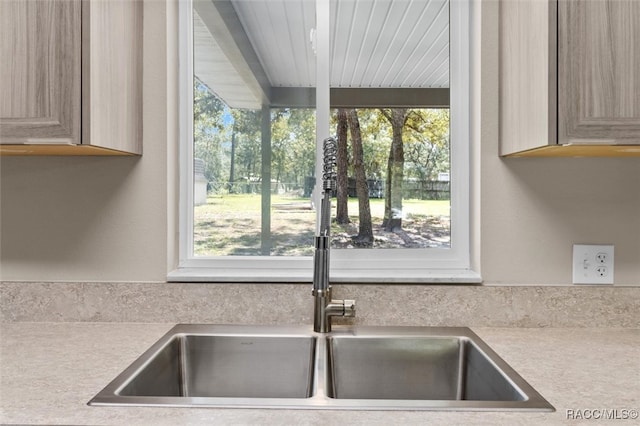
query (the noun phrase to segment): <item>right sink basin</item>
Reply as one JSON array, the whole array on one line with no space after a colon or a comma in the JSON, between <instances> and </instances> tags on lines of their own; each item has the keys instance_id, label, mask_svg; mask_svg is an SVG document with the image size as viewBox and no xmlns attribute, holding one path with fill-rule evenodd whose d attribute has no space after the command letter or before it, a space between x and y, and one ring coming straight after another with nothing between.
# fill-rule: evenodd
<instances>
[{"instance_id":1,"label":"right sink basin","mask_svg":"<svg viewBox=\"0 0 640 426\"><path fill-rule=\"evenodd\" d=\"M329 397L340 399L438 400L511 401L524 401L526 397L468 337L366 337L362 338L330 337L328 346L329 352L330 378Z\"/></svg>"},{"instance_id":2,"label":"right sink basin","mask_svg":"<svg viewBox=\"0 0 640 426\"><path fill-rule=\"evenodd\" d=\"M347 403L366 403L379 408L400 405L412 406L416 408L424 406L455 409L528 409L553 410L552 406L477 336L467 328L365 327L357 332L331 335L326 339L327 365L327 396Z\"/></svg>"}]
</instances>

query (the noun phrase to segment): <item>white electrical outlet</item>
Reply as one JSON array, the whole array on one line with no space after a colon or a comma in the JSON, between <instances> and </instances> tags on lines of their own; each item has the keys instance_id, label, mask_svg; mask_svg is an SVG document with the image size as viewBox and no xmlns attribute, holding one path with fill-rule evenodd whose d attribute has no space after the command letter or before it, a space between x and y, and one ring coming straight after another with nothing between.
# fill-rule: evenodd
<instances>
[{"instance_id":1,"label":"white electrical outlet","mask_svg":"<svg viewBox=\"0 0 640 426\"><path fill-rule=\"evenodd\" d=\"M575 244L573 247L573 284L614 284L614 245L581 245Z\"/></svg>"}]
</instances>

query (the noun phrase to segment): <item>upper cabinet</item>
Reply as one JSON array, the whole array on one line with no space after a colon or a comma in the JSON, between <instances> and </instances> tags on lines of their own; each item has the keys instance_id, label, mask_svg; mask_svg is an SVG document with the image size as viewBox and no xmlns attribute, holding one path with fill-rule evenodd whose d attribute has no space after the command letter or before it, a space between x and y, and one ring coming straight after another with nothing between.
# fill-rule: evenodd
<instances>
[{"instance_id":1,"label":"upper cabinet","mask_svg":"<svg viewBox=\"0 0 640 426\"><path fill-rule=\"evenodd\" d=\"M501 1L500 9L500 156L640 156L640 36L640 0L549 0Z\"/></svg>"},{"instance_id":2,"label":"upper cabinet","mask_svg":"<svg viewBox=\"0 0 640 426\"><path fill-rule=\"evenodd\" d=\"M640 2L636 0L582 1L561 1L558 5L558 67L559 143L589 143L640 144Z\"/></svg>"},{"instance_id":3,"label":"upper cabinet","mask_svg":"<svg viewBox=\"0 0 640 426\"><path fill-rule=\"evenodd\" d=\"M0 6L0 49L2 60L0 64L0 133L3 143L80 143L81 119L81 2L35 1L1 1Z\"/></svg>"},{"instance_id":4,"label":"upper cabinet","mask_svg":"<svg viewBox=\"0 0 640 426\"><path fill-rule=\"evenodd\" d=\"M0 4L0 54L3 59L0 64L0 155L125 155L142 154L142 1L120 0L103 1L55 0L24 1L19 0L2 0Z\"/></svg>"}]
</instances>

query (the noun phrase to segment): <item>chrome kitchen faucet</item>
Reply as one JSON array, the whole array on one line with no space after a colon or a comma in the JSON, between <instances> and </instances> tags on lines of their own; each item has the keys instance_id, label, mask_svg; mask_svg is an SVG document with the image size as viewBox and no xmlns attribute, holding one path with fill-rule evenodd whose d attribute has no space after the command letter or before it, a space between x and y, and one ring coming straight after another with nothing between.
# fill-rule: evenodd
<instances>
[{"instance_id":1,"label":"chrome kitchen faucet","mask_svg":"<svg viewBox=\"0 0 640 426\"><path fill-rule=\"evenodd\" d=\"M319 232L315 239L313 283L314 309L314 332L326 333L331 331L331 316L355 317L355 300L331 300L331 287L329 281L330 241L331 211L331 196L336 187L336 171L337 143L334 138L329 137L323 141L322 198L320 208L320 221Z\"/></svg>"}]
</instances>

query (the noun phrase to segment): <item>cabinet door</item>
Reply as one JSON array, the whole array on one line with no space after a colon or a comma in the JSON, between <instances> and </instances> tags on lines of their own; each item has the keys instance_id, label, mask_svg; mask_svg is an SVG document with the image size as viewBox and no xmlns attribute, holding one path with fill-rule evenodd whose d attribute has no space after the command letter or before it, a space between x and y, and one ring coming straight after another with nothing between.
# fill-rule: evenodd
<instances>
[{"instance_id":1,"label":"cabinet door","mask_svg":"<svg viewBox=\"0 0 640 426\"><path fill-rule=\"evenodd\" d=\"M134 0L84 1L82 10L83 40L82 75L83 79L82 108L82 143L88 145L137 154L142 154L142 55L143 1Z\"/></svg>"},{"instance_id":2,"label":"cabinet door","mask_svg":"<svg viewBox=\"0 0 640 426\"><path fill-rule=\"evenodd\" d=\"M44 0L34 1L12 0L1 0L0 5L0 27L2 34L0 41L0 136L1 143L71 143L80 144L81 70L81 1Z\"/></svg>"},{"instance_id":3,"label":"cabinet door","mask_svg":"<svg viewBox=\"0 0 640 426\"><path fill-rule=\"evenodd\" d=\"M558 73L559 143L640 144L640 0L560 0L558 4L558 38Z\"/></svg>"},{"instance_id":4,"label":"cabinet door","mask_svg":"<svg viewBox=\"0 0 640 426\"><path fill-rule=\"evenodd\" d=\"M499 62L500 84L499 97L500 155L507 155L557 143L557 92L556 83L557 61L557 11L555 1L541 1L537 0L521 1L504 0L500 2L499 26Z\"/></svg>"}]
</instances>

